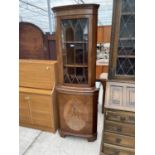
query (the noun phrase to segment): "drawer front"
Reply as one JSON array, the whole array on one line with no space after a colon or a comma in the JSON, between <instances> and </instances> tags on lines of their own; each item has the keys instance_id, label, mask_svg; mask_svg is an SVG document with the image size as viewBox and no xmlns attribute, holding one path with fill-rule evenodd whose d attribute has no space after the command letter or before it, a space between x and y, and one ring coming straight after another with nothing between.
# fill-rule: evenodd
<instances>
[{"instance_id":1,"label":"drawer front","mask_svg":"<svg viewBox=\"0 0 155 155\"><path fill-rule=\"evenodd\" d=\"M115 134L114 133L104 132L104 142L107 143L117 145L126 147L133 148L135 147L135 139L136 138L127 136Z\"/></svg>"},{"instance_id":2,"label":"drawer front","mask_svg":"<svg viewBox=\"0 0 155 155\"><path fill-rule=\"evenodd\" d=\"M105 126L104 130L107 131L117 133L123 135L131 136L135 136L135 125L131 124L120 123L112 121L109 121L105 120Z\"/></svg>"},{"instance_id":3,"label":"drawer front","mask_svg":"<svg viewBox=\"0 0 155 155\"><path fill-rule=\"evenodd\" d=\"M127 112L115 110L106 110L106 119L109 120L114 121L118 121L124 123L130 123L135 124L135 114L131 112Z\"/></svg>"},{"instance_id":4,"label":"drawer front","mask_svg":"<svg viewBox=\"0 0 155 155\"><path fill-rule=\"evenodd\" d=\"M20 63L20 68L19 75L20 73L19 78L20 78L19 83L20 86L33 88L48 89L52 89L54 86L56 73L55 72L55 65L40 63L28 63L24 62L26 63Z\"/></svg>"},{"instance_id":5,"label":"drawer front","mask_svg":"<svg viewBox=\"0 0 155 155\"><path fill-rule=\"evenodd\" d=\"M107 144L104 143L104 147L103 150L104 154L109 155L135 155L134 149L130 149L126 148L113 145Z\"/></svg>"}]
</instances>

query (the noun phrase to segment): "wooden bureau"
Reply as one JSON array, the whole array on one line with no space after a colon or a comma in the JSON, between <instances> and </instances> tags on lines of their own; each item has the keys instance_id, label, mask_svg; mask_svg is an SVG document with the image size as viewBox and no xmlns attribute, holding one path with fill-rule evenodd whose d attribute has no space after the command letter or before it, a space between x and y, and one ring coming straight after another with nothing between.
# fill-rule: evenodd
<instances>
[{"instance_id":1,"label":"wooden bureau","mask_svg":"<svg viewBox=\"0 0 155 155\"><path fill-rule=\"evenodd\" d=\"M19 88L19 124L22 126L34 128L48 131L55 132L57 129L57 118L56 97L56 93L55 91L57 71L56 66L57 68L57 62L55 61L41 60L20 60L20 64L19 77L20 81L19 82L20 87Z\"/></svg>"},{"instance_id":2,"label":"wooden bureau","mask_svg":"<svg viewBox=\"0 0 155 155\"><path fill-rule=\"evenodd\" d=\"M103 142L101 146L101 154L110 155L135 155L135 0L129 0L131 1L123 0L113 0L113 9L112 26L110 46L109 63L109 67L108 78L106 87L105 108L104 106L105 114L104 123L103 138Z\"/></svg>"},{"instance_id":3,"label":"wooden bureau","mask_svg":"<svg viewBox=\"0 0 155 155\"><path fill-rule=\"evenodd\" d=\"M130 82L126 83L127 82L120 82L112 81L108 80L106 86L106 95L104 111L105 116L104 119L104 125L102 142L101 147L101 151L100 155L111 155L134 155L135 153L135 101L135 89L134 82Z\"/></svg>"}]
</instances>

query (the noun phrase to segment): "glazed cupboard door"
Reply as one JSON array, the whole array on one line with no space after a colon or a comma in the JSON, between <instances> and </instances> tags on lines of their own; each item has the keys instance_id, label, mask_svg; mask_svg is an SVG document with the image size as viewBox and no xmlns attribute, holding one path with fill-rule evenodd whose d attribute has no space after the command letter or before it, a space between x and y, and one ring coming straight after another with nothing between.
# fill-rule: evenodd
<instances>
[{"instance_id":1,"label":"glazed cupboard door","mask_svg":"<svg viewBox=\"0 0 155 155\"><path fill-rule=\"evenodd\" d=\"M61 22L61 34L62 46L63 66L63 78L64 84L88 84L88 18L77 18L73 19L62 19Z\"/></svg>"},{"instance_id":2,"label":"glazed cupboard door","mask_svg":"<svg viewBox=\"0 0 155 155\"><path fill-rule=\"evenodd\" d=\"M135 73L135 0L115 0L114 2L113 19L113 23L111 39L111 46L110 65L109 69L110 67L109 79L135 80L134 79Z\"/></svg>"}]
</instances>

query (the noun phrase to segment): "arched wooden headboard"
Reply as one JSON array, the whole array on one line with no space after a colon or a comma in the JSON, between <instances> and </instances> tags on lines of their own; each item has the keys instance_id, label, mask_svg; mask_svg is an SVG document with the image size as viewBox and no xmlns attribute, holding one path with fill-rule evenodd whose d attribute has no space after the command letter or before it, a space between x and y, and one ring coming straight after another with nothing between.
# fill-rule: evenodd
<instances>
[{"instance_id":1,"label":"arched wooden headboard","mask_svg":"<svg viewBox=\"0 0 155 155\"><path fill-rule=\"evenodd\" d=\"M22 59L49 59L49 55L47 45L47 40L43 32L40 28L35 25L31 23L25 22L20 22L19 25L19 58Z\"/></svg>"}]
</instances>

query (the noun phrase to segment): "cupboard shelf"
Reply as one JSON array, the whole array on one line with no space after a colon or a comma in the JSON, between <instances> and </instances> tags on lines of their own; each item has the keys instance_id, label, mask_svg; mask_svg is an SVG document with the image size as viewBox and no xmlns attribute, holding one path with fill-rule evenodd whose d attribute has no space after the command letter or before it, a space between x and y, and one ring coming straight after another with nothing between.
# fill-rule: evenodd
<instances>
[{"instance_id":1,"label":"cupboard shelf","mask_svg":"<svg viewBox=\"0 0 155 155\"><path fill-rule=\"evenodd\" d=\"M135 55L119 55L116 57L121 58L135 58Z\"/></svg>"},{"instance_id":2,"label":"cupboard shelf","mask_svg":"<svg viewBox=\"0 0 155 155\"><path fill-rule=\"evenodd\" d=\"M134 42L135 38L136 37L120 37L119 40L124 41L133 40Z\"/></svg>"},{"instance_id":3,"label":"cupboard shelf","mask_svg":"<svg viewBox=\"0 0 155 155\"><path fill-rule=\"evenodd\" d=\"M82 43L80 44L84 43L88 43L88 41L63 41L63 43L72 44L74 44L79 43L77 44Z\"/></svg>"},{"instance_id":4,"label":"cupboard shelf","mask_svg":"<svg viewBox=\"0 0 155 155\"><path fill-rule=\"evenodd\" d=\"M76 68L81 67L88 67L88 65L84 64L65 64L64 67L78 67Z\"/></svg>"},{"instance_id":5,"label":"cupboard shelf","mask_svg":"<svg viewBox=\"0 0 155 155\"><path fill-rule=\"evenodd\" d=\"M135 12L122 12L121 15L126 15L124 16L129 15L135 15Z\"/></svg>"}]
</instances>

